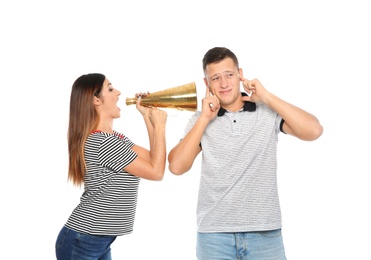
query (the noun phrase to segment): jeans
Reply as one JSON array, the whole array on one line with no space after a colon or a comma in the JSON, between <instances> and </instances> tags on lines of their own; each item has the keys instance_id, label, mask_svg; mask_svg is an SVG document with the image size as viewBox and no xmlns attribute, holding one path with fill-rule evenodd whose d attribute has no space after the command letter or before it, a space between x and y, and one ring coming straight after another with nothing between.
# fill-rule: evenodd
<instances>
[{"instance_id":1,"label":"jeans","mask_svg":"<svg viewBox=\"0 0 371 260\"><path fill-rule=\"evenodd\" d=\"M61 230L57 238L55 246L56 252L56 256L58 260L111 260L111 250L110 246L117 236L102 236L92 235L76 232L64 226Z\"/></svg>"},{"instance_id":2,"label":"jeans","mask_svg":"<svg viewBox=\"0 0 371 260\"><path fill-rule=\"evenodd\" d=\"M198 232L197 237L197 259L200 260L273 260L286 260L284 249L283 241L280 228L276 230L269 231L249 232L227 233L202 233Z\"/></svg>"}]
</instances>

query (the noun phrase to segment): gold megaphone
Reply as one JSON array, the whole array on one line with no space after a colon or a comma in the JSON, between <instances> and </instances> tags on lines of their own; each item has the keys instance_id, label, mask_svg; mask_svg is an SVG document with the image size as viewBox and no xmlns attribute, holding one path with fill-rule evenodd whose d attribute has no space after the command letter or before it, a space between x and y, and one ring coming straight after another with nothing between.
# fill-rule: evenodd
<instances>
[{"instance_id":1,"label":"gold megaphone","mask_svg":"<svg viewBox=\"0 0 371 260\"><path fill-rule=\"evenodd\" d=\"M151 93L147 96L142 98L141 105L145 106L149 106L167 108L176 108L182 110L182 109L192 111L197 111L197 99L196 86L194 82L191 83ZM126 98L126 105L131 105L136 103L137 98Z\"/></svg>"}]
</instances>

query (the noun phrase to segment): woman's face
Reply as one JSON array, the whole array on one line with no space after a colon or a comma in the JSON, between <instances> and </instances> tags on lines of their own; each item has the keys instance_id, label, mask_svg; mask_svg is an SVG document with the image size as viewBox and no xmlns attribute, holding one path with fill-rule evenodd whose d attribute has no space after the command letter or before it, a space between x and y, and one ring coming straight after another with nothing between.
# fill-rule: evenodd
<instances>
[{"instance_id":1,"label":"woman's face","mask_svg":"<svg viewBox=\"0 0 371 260\"><path fill-rule=\"evenodd\" d=\"M118 99L119 101L119 96L121 92L113 87L111 83L108 79L105 79L102 89L99 96L96 101L97 109L98 113L99 113L101 118L108 118L106 119L119 118L120 116L120 109L117 105Z\"/></svg>"}]
</instances>

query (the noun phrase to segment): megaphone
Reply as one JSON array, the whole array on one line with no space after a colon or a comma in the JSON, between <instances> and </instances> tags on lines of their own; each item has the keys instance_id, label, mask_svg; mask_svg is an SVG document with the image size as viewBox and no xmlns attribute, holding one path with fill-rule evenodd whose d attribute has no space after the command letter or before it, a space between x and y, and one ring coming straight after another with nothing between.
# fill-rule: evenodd
<instances>
[{"instance_id":1,"label":"megaphone","mask_svg":"<svg viewBox=\"0 0 371 260\"><path fill-rule=\"evenodd\" d=\"M144 106L151 107L174 108L182 110L195 111L197 110L197 95L195 82L186 84L152 93L142 98L141 105ZM135 104L138 98L126 98L126 105L130 105Z\"/></svg>"}]
</instances>

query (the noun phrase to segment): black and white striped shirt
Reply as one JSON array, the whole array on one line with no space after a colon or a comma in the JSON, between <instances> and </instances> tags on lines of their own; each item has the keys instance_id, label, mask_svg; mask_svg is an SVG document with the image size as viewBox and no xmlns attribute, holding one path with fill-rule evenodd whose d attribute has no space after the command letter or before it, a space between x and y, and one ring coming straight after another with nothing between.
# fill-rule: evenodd
<instances>
[{"instance_id":1,"label":"black and white striped shirt","mask_svg":"<svg viewBox=\"0 0 371 260\"><path fill-rule=\"evenodd\" d=\"M137 194L140 180L141 179L122 170L133 161L138 155L131 149L134 144L130 139L117 132L113 134L106 133L99 131L94 131L88 138L85 144L85 154L86 170L84 178L84 190L79 203L70 216L66 224L67 227L78 232L96 235L111 235L116 236L132 233L137 201Z\"/></svg>"}]
</instances>

